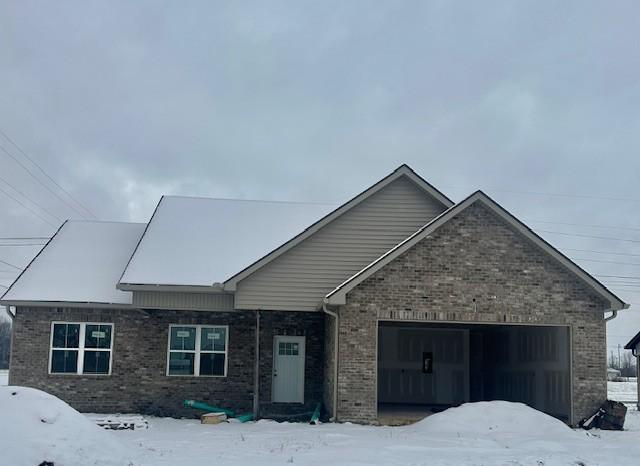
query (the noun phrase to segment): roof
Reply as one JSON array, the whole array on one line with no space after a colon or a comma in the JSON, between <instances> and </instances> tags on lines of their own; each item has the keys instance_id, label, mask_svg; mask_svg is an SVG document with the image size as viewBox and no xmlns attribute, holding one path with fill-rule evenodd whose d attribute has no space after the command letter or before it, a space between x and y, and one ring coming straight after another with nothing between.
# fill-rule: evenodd
<instances>
[{"instance_id":1,"label":"roof","mask_svg":"<svg viewBox=\"0 0 640 466\"><path fill-rule=\"evenodd\" d=\"M323 204L220 199L176 196L165 196L160 200L143 236L121 277L118 287L123 290L168 289L200 289L204 287L234 291L238 282L296 245L339 216L400 177L405 176L447 208L453 205L452 201L418 175L408 165L402 165L389 175L339 207Z\"/></svg>"},{"instance_id":2,"label":"roof","mask_svg":"<svg viewBox=\"0 0 640 466\"><path fill-rule=\"evenodd\" d=\"M326 296L325 301L329 304L344 304L348 292L371 275L402 254L467 208L478 201L504 220L581 280L598 294L611 303L611 310L618 310L630 307L597 280L542 238L484 193L481 191L477 191L459 203L453 206L431 221L405 240L342 283Z\"/></svg>"},{"instance_id":3,"label":"roof","mask_svg":"<svg viewBox=\"0 0 640 466\"><path fill-rule=\"evenodd\" d=\"M638 332L623 348L628 349L635 350L636 348L640 343L640 332Z\"/></svg>"},{"instance_id":4,"label":"roof","mask_svg":"<svg viewBox=\"0 0 640 466\"><path fill-rule=\"evenodd\" d=\"M403 177L408 179L446 208L452 207L454 202L421 177L407 165L403 164L390 174L348 201L318 220L303 232L285 242L279 247L242 270L226 281L224 285L225 290L234 291L238 282L300 243L326 225L377 192L396 180Z\"/></svg>"},{"instance_id":5,"label":"roof","mask_svg":"<svg viewBox=\"0 0 640 466\"><path fill-rule=\"evenodd\" d=\"M136 248L120 279L119 289L140 289L145 286L174 286L211 287L224 281L293 237L331 210L332 206L321 204L235 200L174 196L164 196L159 202L142 238Z\"/></svg>"},{"instance_id":6,"label":"roof","mask_svg":"<svg viewBox=\"0 0 640 466\"><path fill-rule=\"evenodd\" d=\"M7 305L27 304L33 302L44 303L85 303L127 305L131 304L132 294L115 289L116 284L144 229L144 224L134 223L80 221L66 221L0 299L0 303Z\"/></svg>"}]
</instances>

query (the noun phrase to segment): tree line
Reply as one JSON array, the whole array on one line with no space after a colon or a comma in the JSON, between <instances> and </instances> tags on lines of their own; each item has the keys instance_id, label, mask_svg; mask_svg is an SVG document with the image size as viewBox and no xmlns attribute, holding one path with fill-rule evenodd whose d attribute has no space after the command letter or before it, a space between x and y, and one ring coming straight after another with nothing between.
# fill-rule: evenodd
<instances>
[{"instance_id":1,"label":"tree line","mask_svg":"<svg viewBox=\"0 0 640 466\"><path fill-rule=\"evenodd\" d=\"M608 364L609 368L615 369L620 371L620 377L636 377L636 362L635 358L630 351L626 350L622 351L618 351L617 353L613 351L610 352Z\"/></svg>"}]
</instances>

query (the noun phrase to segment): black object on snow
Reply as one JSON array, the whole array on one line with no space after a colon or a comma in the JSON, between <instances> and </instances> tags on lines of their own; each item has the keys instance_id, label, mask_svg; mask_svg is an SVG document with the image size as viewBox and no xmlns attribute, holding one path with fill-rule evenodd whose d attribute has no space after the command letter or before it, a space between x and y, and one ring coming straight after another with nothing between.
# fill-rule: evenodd
<instances>
[{"instance_id":1,"label":"black object on snow","mask_svg":"<svg viewBox=\"0 0 640 466\"><path fill-rule=\"evenodd\" d=\"M626 406L622 403L610 400L606 400L601 406L593 415L580 421L578 425L587 430L594 428L598 428L604 430L623 430L627 410Z\"/></svg>"}]
</instances>

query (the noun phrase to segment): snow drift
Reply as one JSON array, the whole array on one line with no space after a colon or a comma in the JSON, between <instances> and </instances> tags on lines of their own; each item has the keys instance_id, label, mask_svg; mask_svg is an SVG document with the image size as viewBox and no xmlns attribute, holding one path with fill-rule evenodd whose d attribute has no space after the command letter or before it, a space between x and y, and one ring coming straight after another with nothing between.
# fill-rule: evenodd
<instances>
[{"instance_id":1,"label":"snow drift","mask_svg":"<svg viewBox=\"0 0 640 466\"><path fill-rule=\"evenodd\" d=\"M112 434L98 427L63 401L47 393L31 388L12 386L0 387L0 451L2 455L0 463L15 466L36 466L45 461L52 462L57 466L95 465L99 466L132 465L127 448L123 447Z\"/></svg>"},{"instance_id":2,"label":"snow drift","mask_svg":"<svg viewBox=\"0 0 640 466\"><path fill-rule=\"evenodd\" d=\"M505 447L515 446L533 442L543 444L548 447L570 441L575 441L580 438L578 434L561 421L521 403L502 401L468 403L430 416L407 428L427 435L431 438L438 437L459 438L482 441L491 441Z\"/></svg>"}]
</instances>

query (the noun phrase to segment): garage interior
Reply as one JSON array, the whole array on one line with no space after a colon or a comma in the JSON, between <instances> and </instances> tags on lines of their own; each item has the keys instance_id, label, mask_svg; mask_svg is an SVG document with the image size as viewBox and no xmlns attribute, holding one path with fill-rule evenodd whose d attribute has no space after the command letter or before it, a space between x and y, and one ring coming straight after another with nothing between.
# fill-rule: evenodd
<instances>
[{"instance_id":1,"label":"garage interior","mask_svg":"<svg viewBox=\"0 0 640 466\"><path fill-rule=\"evenodd\" d=\"M521 402L567 422L570 418L570 336L569 327L489 324L431 324L388 322L380 321L378 331L378 419L381 424L398 425L414 422L436 412L467 402L499 400Z\"/></svg>"}]
</instances>

